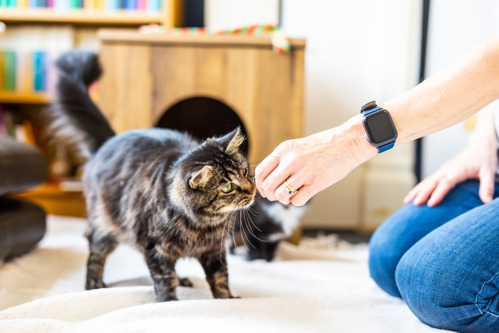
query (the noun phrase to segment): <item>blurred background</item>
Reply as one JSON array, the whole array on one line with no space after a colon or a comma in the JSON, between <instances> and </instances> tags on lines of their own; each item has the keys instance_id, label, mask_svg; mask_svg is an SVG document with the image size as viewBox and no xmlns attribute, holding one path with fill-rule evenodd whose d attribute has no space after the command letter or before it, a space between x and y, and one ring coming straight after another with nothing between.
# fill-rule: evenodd
<instances>
[{"instance_id":1,"label":"blurred background","mask_svg":"<svg viewBox=\"0 0 499 333\"><path fill-rule=\"evenodd\" d=\"M136 29L141 25L158 24L165 30L177 27L206 27L205 31L192 29L177 33L195 35L250 26L266 25L281 29L284 36L291 38L291 52L297 44L304 45L304 73L301 91L280 96L283 110L274 102L272 109L262 111L255 123L271 125L279 120L264 112L279 112L286 115L286 101L297 99L302 115L300 123L295 126L301 133L291 132L288 137L307 135L339 125L359 112L361 105L371 100L382 102L413 87L422 79L434 73L475 45L499 35L499 2L492 0L350 0L206 0L64 1L0 0L0 22L4 23L0 37L0 134L14 137L20 141L40 146L50 160L50 180L42 187L17 195L36 201L53 214L79 216L85 215L78 176L81 171L77 160L63 148L50 151L40 132L41 122L37 114L51 102L56 74L51 63L62 53L76 47L101 52L102 43L97 34L100 29ZM405 144L381 155L355 170L342 181L316 196L312 201L302 221L305 229L372 231L402 204L402 198L418 180L432 173L445 161L459 152L466 143L474 124L472 119L439 133L430 135L417 143ZM96 84L89 92L102 107L111 105L105 98L104 88ZM217 108L217 102L196 100L190 107ZM140 78L142 67L135 64L130 72ZM245 77L244 69L235 67L231 75ZM136 84L134 76L126 76L124 85ZM244 126L247 118L239 114L239 120ZM250 142L258 142L252 135L249 127ZM291 55L291 64L296 64L296 56ZM290 77L296 79L292 67ZM253 158L257 164L261 154ZM176 106L181 112L185 105ZM123 120L113 119L116 125ZM195 57L193 61L205 61Z\"/></svg>"}]
</instances>

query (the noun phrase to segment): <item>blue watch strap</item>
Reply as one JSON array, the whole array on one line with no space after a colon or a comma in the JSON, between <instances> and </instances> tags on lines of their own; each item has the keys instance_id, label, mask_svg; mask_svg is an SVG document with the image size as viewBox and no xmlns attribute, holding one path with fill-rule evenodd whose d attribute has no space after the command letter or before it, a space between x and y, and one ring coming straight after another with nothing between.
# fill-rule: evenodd
<instances>
[{"instance_id":1,"label":"blue watch strap","mask_svg":"<svg viewBox=\"0 0 499 333\"><path fill-rule=\"evenodd\" d=\"M365 115L372 113L376 111L381 110L381 107L377 106L376 102L374 101L370 101L372 102L367 103L361 107L361 113L363 113Z\"/></svg>"},{"instance_id":2,"label":"blue watch strap","mask_svg":"<svg viewBox=\"0 0 499 333\"><path fill-rule=\"evenodd\" d=\"M381 107L377 106L376 102L375 101L371 101L362 106L361 111L362 114L367 115L375 112L379 110L383 110ZM394 147L395 143L395 140L384 145L378 147L378 153L382 153Z\"/></svg>"},{"instance_id":3,"label":"blue watch strap","mask_svg":"<svg viewBox=\"0 0 499 333\"><path fill-rule=\"evenodd\" d=\"M379 147L378 149L378 153L381 153L390 149L394 147L395 143L396 142L393 142L389 143Z\"/></svg>"}]
</instances>

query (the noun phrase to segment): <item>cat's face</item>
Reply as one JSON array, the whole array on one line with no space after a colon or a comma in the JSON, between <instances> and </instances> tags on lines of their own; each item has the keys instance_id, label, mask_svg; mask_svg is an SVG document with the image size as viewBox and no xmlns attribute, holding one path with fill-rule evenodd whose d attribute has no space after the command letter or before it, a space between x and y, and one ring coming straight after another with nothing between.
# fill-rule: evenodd
<instances>
[{"instance_id":1,"label":"cat's face","mask_svg":"<svg viewBox=\"0 0 499 333\"><path fill-rule=\"evenodd\" d=\"M216 223L217 221L224 222L227 215L237 210L250 206L253 202L256 191L254 180L250 170L248 162L239 149L244 140L244 136L240 130L236 130L221 138L209 139L194 151L182 167L183 181L184 188L181 192L183 201L186 206L184 210L188 210L199 219Z\"/></svg>"}]
</instances>

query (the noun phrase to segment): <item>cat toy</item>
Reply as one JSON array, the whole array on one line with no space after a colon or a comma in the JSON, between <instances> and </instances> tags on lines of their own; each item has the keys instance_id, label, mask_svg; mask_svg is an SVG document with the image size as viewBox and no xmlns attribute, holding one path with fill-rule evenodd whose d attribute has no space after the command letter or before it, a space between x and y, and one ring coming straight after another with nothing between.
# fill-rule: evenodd
<instances>
[{"instance_id":1,"label":"cat toy","mask_svg":"<svg viewBox=\"0 0 499 333\"><path fill-rule=\"evenodd\" d=\"M212 32L204 28L191 27L181 28L165 28L164 26L157 24L150 24L139 27L139 31L146 34L158 34L187 35L223 35L225 36L230 35L232 36L239 35L261 37L270 37L274 52L280 53L286 53L290 51L290 41L281 31L276 25L255 25L233 29L216 31Z\"/></svg>"}]
</instances>

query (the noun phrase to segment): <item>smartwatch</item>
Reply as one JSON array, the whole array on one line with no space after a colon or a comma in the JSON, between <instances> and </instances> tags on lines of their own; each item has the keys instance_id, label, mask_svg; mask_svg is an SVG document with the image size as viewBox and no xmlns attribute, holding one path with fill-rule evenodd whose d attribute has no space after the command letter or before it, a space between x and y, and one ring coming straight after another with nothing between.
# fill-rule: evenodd
<instances>
[{"instance_id":1,"label":"smartwatch","mask_svg":"<svg viewBox=\"0 0 499 333\"><path fill-rule=\"evenodd\" d=\"M368 140L372 145L378 149L378 153L381 153L394 147L398 134L392 119L388 111L378 106L375 101L371 101L363 106L360 112L364 115L363 120L363 125L367 135Z\"/></svg>"}]
</instances>

